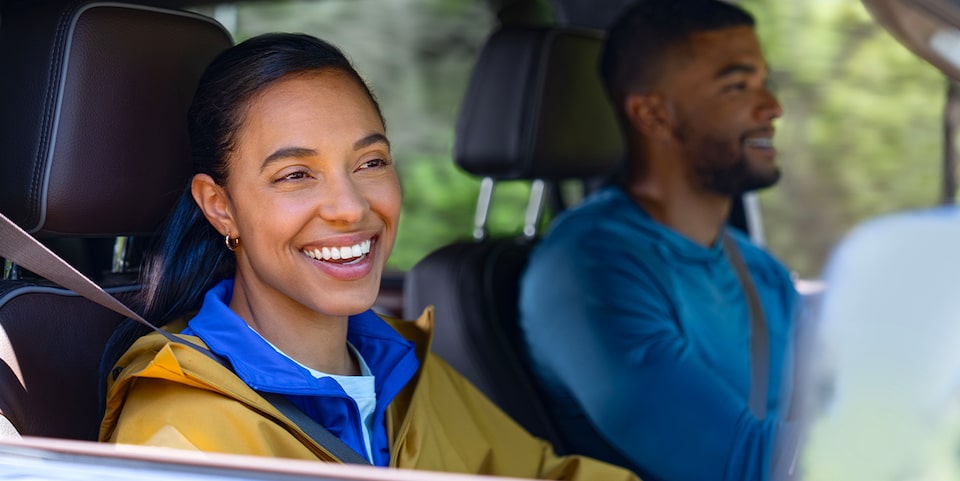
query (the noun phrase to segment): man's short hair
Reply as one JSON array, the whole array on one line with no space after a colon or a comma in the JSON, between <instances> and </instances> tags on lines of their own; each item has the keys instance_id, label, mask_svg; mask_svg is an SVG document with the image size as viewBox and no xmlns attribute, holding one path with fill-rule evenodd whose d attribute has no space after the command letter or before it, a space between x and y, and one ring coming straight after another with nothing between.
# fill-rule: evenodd
<instances>
[{"instance_id":1,"label":"man's short hair","mask_svg":"<svg viewBox=\"0 0 960 481\"><path fill-rule=\"evenodd\" d=\"M652 87L664 67L664 61L671 49L686 42L694 33L743 26L755 26L754 18L741 8L721 0L637 0L625 9L614 22L609 29L601 61L601 73L611 99L615 102L618 112L622 107L623 100L629 93L642 92Z\"/></svg>"}]
</instances>

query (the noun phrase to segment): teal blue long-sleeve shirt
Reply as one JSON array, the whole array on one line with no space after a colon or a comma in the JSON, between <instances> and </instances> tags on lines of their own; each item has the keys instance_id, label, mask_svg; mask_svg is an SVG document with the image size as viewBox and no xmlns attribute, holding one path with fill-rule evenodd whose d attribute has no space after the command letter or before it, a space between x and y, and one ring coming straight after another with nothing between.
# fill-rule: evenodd
<instances>
[{"instance_id":1,"label":"teal blue long-sleeve shirt","mask_svg":"<svg viewBox=\"0 0 960 481\"><path fill-rule=\"evenodd\" d=\"M766 479L778 423L787 406L792 369L792 322L797 295L788 272L777 260L736 232L732 232L760 296L770 334L770 374L766 419L757 419L749 410L750 372L750 312L736 273L719 244L706 248L656 222L621 190L610 186L559 217L534 251L521 284L521 324L537 376L549 395L551 413L563 423L562 431L572 451L627 465L646 479L661 481L699 481L707 479L750 481Z\"/></svg>"}]
</instances>

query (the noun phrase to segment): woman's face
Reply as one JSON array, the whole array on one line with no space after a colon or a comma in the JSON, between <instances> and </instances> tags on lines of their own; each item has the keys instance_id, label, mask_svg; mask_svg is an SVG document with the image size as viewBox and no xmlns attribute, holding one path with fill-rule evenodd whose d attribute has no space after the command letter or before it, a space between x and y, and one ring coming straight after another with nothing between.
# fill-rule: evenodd
<instances>
[{"instance_id":1,"label":"woman's face","mask_svg":"<svg viewBox=\"0 0 960 481\"><path fill-rule=\"evenodd\" d=\"M217 195L221 195L222 215L206 215L222 233L241 238L237 251L237 282L231 307L239 306L238 313L254 313L260 305L291 314L306 309L326 316L344 316L359 313L371 307L379 291L381 273L394 243L400 211L401 193L383 123L365 91L354 79L335 69L291 75L276 82L249 101L242 125L237 133L234 151L228 161L228 179L223 189L215 186L206 189L213 204ZM197 183L209 180L200 174L194 181L194 194L197 198ZM199 203L204 206L202 188Z\"/></svg>"}]
</instances>

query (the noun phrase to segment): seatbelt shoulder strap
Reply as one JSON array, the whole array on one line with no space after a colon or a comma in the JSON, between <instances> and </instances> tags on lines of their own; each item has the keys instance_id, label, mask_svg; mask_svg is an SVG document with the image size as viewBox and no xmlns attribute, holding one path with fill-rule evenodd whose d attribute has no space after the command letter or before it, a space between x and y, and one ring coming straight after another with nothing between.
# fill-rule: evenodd
<instances>
[{"instance_id":1,"label":"seatbelt shoulder strap","mask_svg":"<svg viewBox=\"0 0 960 481\"><path fill-rule=\"evenodd\" d=\"M751 412L759 419L764 419L766 415L767 394L769 378L769 338L768 327L760 298L748 269L734 238L728 231L724 230L722 240L723 249L728 259L733 266L745 295L749 306L751 331L750 344L751 382L750 386L749 405Z\"/></svg>"}]
</instances>

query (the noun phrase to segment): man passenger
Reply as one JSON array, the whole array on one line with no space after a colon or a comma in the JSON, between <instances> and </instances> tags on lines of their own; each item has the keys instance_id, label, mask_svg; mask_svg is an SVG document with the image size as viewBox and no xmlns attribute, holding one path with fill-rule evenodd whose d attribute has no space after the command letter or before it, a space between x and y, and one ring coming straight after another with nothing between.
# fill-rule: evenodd
<instances>
[{"instance_id":1,"label":"man passenger","mask_svg":"<svg viewBox=\"0 0 960 481\"><path fill-rule=\"evenodd\" d=\"M572 450L626 465L648 481L763 480L770 470L772 446L789 399L792 316L797 297L789 273L777 260L726 224L734 196L775 184L781 174L775 160L773 121L782 115L782 108L768 86L768 69L749 12L717 0L640 0L627 9L610 28L601 67L605 85L619 115L629 150L620 184L600 189L577 207L561 215L535 251L522 281L521 322L537 376L551 398L551 412L562 424L563 434ZM741 258L749 274L739 278L736 259ZM750 292L756 292L757 308L751 309Z\"/></svg>"}]
</instances>

